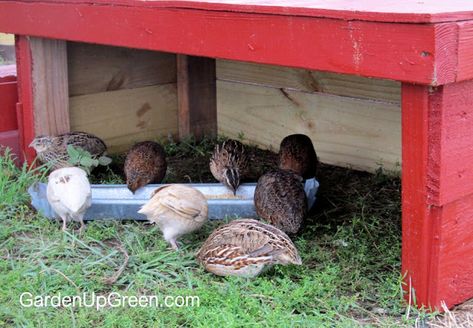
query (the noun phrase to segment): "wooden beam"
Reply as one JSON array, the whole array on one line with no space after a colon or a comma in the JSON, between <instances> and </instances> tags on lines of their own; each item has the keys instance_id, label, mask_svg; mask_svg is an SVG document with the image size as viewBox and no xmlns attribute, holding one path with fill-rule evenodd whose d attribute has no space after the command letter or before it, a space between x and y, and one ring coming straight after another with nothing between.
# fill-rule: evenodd
<instances>
[{"instance_id":1,"label":"wooden beam","mask_svg":"<svg viewBox=\"0 0 473 328\"><path fill-rule=\"evenodd\" d=\"M69 117L68 73L67 66L67 50L65 41L30 37L30 44L32 63L33 98L34 118L35 135L51 135L68 132L70 128Z\"/></svg>"},{"instance_id":2,"label":"wooden beam","mask_svg":"<svg viewBox=\"0 0 473 328\"><path fill-rule=\"evenodd\" d=\"M109 1L97 6L90 2L28 1L0 1L0 30L18 34L153 50L216 58L221 58L302 68L390 79L414 83L439 85L454 82L455 72L460 71L464 68L457 65L456 47L458 39L456 23L422 24L385 23L317 17L304 17L297 15L245 12L171 8L168 2L145 1L133 1L128 5L118 5ZM472 74L462 78L473 78ZM182 4L181 0L173 4Z\"/></svg>"},{"instance_id":3,"label":"wooden beam","mask_svg":"<svg viewBox=\"0 0 473 328\"><path fill-rule=\"evenodd\" d=\"M309 92L313 92L331 94L356 98L371 99L378 101L397 103L400 104L401 98L400 94L401 92L400 82L389 80L368 78L357 76L310 70L271 65L257 64L245 62L225 60L217 60L217 80L222 81L237 82L260 86L279 88Z\"/></svg>"},{"instance_id":4,"label":"wooden beam","mask_svg":"<svg viewBox=\"0 0 473 328\"><path fill-rule=\"evenodd\" d=\"M180 138L192 135L199 139L205 136L215 136L217 132L216 84L216 76L215 59L182 55L177 55L178 109L179 134Z\"/></svg>"},{"instance_id":5,"label":"wooden beam","mask_svg":"<svg viewBox=\"0 0 473 328\"><path fill-rule=\"evenodd\" d=\"M406 286L409 292L415 292L417 304L440 309L443 301L449 308L464 301L473 294L473 239L470 228L473 224L473 138L469 132L473 127L473 80L434 88L406 84L402 86L403 161L402 170L403 189L402 194L403 234L402 271L406 278Z\"/></svg>"}]
</instances>

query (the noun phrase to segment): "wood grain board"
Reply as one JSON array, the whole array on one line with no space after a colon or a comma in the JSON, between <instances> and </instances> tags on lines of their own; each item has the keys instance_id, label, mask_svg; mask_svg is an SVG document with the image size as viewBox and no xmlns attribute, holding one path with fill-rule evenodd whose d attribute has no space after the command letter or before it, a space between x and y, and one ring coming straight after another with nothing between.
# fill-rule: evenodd
<instances>
[{"instance_id":1,"label":"wood grain board","mask_svg":"<svg viewBox=\"0 0 473 328\"><path fill-rule=\"evenodd\" d=\"M355 2L351 0L326 1L322 0L210 0L203 1L199 0L121 0L90 0L86 3L104 5L111 4L132 7L164 8L179 9L195 9L211 11L226 11L248 13L269 13L275 15L286 15L316 17L324 17L336 19L364 20L384 22L427 23L470 19L473 12L473 4L468 0L451 0L447 3L434 0L415 1L403 0L388 2L381 2L374 0L360 0ZM68 0L69 3L81 4L85 0ZM49 2L65 3L65 0L45 0Z\"/></svg>"},{"instance_id":2,"label":"wood grain board","mask_svg":"<svg viewBox=\"0 0 473 328\"><path fill-rule=\"evenodd\" d=\"M473 168L472 164L473 144L468 136L472 128L473 81L432 88L424 86L402 85L403 109L403 161L402 184L403 242L402 271L406 276L405 280L415 294L418 303L440 309L441 303L445 301L448 308L469 298L473 292L473 285L471 277L473 273L473 239L470 228L473 224Z\"/></svg>"},{"instance_id":3,"label":"wood grain board","mask_svg":"<svg viewBox=\"0 0 473 328\"><path fill-rule=\"evenodd\" d=\"M73 97L70 98L71 121L71 129L93 133L104 139L111 153L122 152L128 150L129 146L136 142L144 140L155 140L160 137L166 137L170 134L176 136L178 131L177 122L177 88L175 83L131 89L126 89Z\"/></svg>"},{"instance_id":4,"label":"wood grain board","mask_svg":"<svg viewBox=\"0 0 473 328\"><path fill-rule=\"evenodd\" d=\"M429 99L430 105L429 121L430 125L429 135L432 152L430 159L428 184L430 188L430 194L429 203L436 205L443 205L473 193L473 138L471 137L473 129L473 81L465 81L458 83L447 85L431 90Z\"/></svg>"},{"instance_id":5,"label":"wood grain board","mask_svg":"<svg viewBox=\"0 0 473 328\"><path fill-rule=\"evenodd\" d=\"M183 55L178 55L177 63L178 106L179 134L180 138L188 137L192 135L201 140L205 136L216 136L217 132L217 117L216 94L216 68L215 59L202 57L198 57Z\"/></svg>"},{"instance_id":6,"label":"wood grain board","mask_svg":"<svg viewBox=\"0 0 473 328\"><path fill-rule=\"evenodd\" d=\"M181 2L160 3L152 1L132 1L125 5L102 1L100 6L89 2L29 1L8 1L0 0L0 30L18 34L162 51L198 56L229 59L310 69L390 79L415 83L438 85L454 82L456 73L462 70L455 55L450 56L455 50L458 34L455 29L436 29L437 24L402 24L394 22L387 22L335 19L321 15L316 17L282 14L280 8L275 15L270 5L267 12L246 12L242 10L215 10L210 5L207 10L183 8L178 8ZM51 21L62 28L51 28ZM235 9L246 8L244 3ZM15 17L28 17L28 19L19 19Z\"/></svg>"},{"instance_id":7,"label":"wood grain board","mask_svg":"<svg viewBox=\"0 0 473 328\"><path fill-rule=\"evenodd\" d=\"M459 66L463 68L458 71L458 80L465 80L470 78L473 73L473 21L467 21L458 23L459 34L458 49L458 58Z\"/></svg>"},{"instance_id":8,"label":"wood grain board","mask_svg":"<svg viewBox=\"0 0 473 328\"><path fill-rule=\"evenodd\" d=\"M321 161L332 164L352 167L358 169L373 171L381 165L388 169L399 169L401 146L401 116L400 107L396 104L316 93L311 93L222 81L217 81L218 122L219 133L232 137L243 134L246 140L264 147L277 150L280 142L289 133L305 133L312 138Z\"/></svg>"},{"instance_id":9,"label":"wood grain board","mask_svg":"<svg viewBox=\"0 0 473 328\"><path fill-rule=\"evenodd\" d=\"M217 60L217 79L224 81L237 82L309 92L318 92L358 98L364 98L396 103L400 104L400 83L395 81L366 78L350 75L338 74L326 72L305 70L279 66L259 64L225 60Z\"/></svg>"},{"instance_id":10,"label":"wood grain board","mask_svg":"<svg viewBox=\"0 0 473 328\"><path fill-rule=\"evenodd\" d=\"M32 60L33 104L35 110L34 123L35 135L53 135L61 133L68 132L70 128L69 119L69 102L68 85L67 54L66 41L37 38L30 38L30 45Z\"/></svg>"},{"instance_id":11,"label":"wood grain board","mask_svg":"<svg viewBox=\"0 0 473 328\"><path fill-rule=\"evenodd\" d=\"M440 304L443 300L449 308L470 298L473 293L473 249L473 237L471 233L471 228L473 224L473 194L459 199L440 208L435 207L434 210L438 212L437 217L438 227L435 236L435 243L438 248L434 254L437 258L431 272L432 278L431 291L429 297L434 304Z\"/></svg>"},{"instance_id":12,"label":"wood grain board","mask_svg":"<svg viewBox=\"0 0 473 328\"><path fill-rule=\"evenodd\" d=\"M96 93L114 90L136 88L153 85L164 84L176 82L176 55L172 54L119 47L115 47L82 43L68 42L69 92L71 96Z\"/></svg>"}]
</instances>

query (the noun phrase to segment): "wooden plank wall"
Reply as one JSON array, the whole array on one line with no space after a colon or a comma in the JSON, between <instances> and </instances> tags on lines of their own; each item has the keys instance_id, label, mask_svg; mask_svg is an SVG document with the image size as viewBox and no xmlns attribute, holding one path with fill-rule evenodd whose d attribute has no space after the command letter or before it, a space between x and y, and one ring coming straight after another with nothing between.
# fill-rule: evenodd
<instances>
[{"instance_id":1,"label":"wooden plank wall","mask_svg":"<svg viewBox=\"0 0 473 328\"><path fill-rule=\"evenodd\" d=\"M69 42L68 47L69 90L70 102L70 116L71 130L91 132L103 138L109 147L110 153L122 152L127 150L134 142L145 140L152 140L170 135L176 136L178 131L177 114L176 56L172 54L124 48Z\"/></svg>"},{"instance_id":2,"label":"wooden plank wall","mask_svg":"<svg viewBox=\"0 0 473 328\"><path fill-rule=\"evenodd\" d=\"M391 170L400 170L401 154L401 133L400 84L392 81L373 79L265 65L219 60L217 64L217 90L218 132L231 137L244 136L245 140L263 147L277 150L281 139L290 133L305 133L311 137L322 162L369 171L373 171L381 166Z\"/></svg>"},{"instance_id":3,"label":"wooden plank wall","mask_svg":"<svg viewBox=\"0 0 473 328\"><path fill-rule=\"evenodd\" d=\"M244 141L277 151L280 141L285 135L298 132L308 134L313 140L321 160L326 163L372 171L381 166L398 171L401 158L400 86L397 82L266 65L260 65L233 61L217 60L217 109L218 132L230 137L244 136ZM178 134L176 67L176 56L173 54L69 42L68 47L68 62L71 129L91 132L105 139L112 153L124 151L135 142L148 139L154 139Z\"/></svg>"}]
</instances>

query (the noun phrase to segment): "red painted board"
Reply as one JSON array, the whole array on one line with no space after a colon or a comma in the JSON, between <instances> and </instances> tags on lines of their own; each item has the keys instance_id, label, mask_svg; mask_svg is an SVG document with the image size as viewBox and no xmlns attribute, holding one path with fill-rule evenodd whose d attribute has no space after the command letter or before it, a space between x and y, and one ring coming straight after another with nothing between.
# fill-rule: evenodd
<instances>
[{"instance_id":1,"label":"red painted board","mask_svg":"<svg viewBox=\"0 0 473 328\"><path fill-rule=\"evenodd\" d=\"M402 84L402 91L402 214L402 273L406 275L405 280L405 287L408 292L415 290L415 294L418 304L428 304L428 297L431 254L432 249L433 223L431 219L431 212L427 202L428 192L427 180L428 162L428 130L429 92L428 87Z\"/></svg>"},{"instance_id":2,"label":"red painted board","mask_svg":"<svg viewBox=\"0 0 473 328\"><path fill-rule=\"evenodd\" d=\"M458 80L465 80L469 78L473 75L473 21L464 22L458 23L459 34L458 57L458 66L462 68L458 72Z\"/></svg>"},{"instance_id":3,"label":"red painted board","mask_svg":"<svg viewBox=\"0 0 473 328\"><path fill-rule=\"evenodd\" d=\"M19 131L20 137L19 141L22 152L26 156L25 158L28 162L32 162L36 155L33 149L28 147L35 136L34 125L33 97L32 70L32 62L29 39L25 36L17 36L15 40L17 63L18 85L18 92L19 102L17 105L17 114L19 126Z\"/></svg>"},{"instance_id":4,"label":"red painted board","mask_svg":"<svg viewBox=\"0 0 473 328\"><path fill-rule=\"evenodd\" d=\"M473 195L469 195L446 205L440 208L435 207L434 210L439 212L437 215L439 221L438 234L436 235L437 261L432 263L432 286L436 286L431 291L429 296L433 303L438 304L444 301L449 308L455 305L463 302L473 296L473 235L472 231L473 223Z\"/></svg>"},{"instance_id":5,"label":"red painted board","mask_svg":"<svg viewBox=\"0 0 473 328\"><path fill-rule=\"evenodd\" d=\"M7 146L15 157L15 162L18 166L20 163L20 158L21 150L19 144L19 135L18 130L10 130L12 131L0 132L0 156L3 156L6 148Z\"/></svg>"},{"instance_id":6,"label":"red painted board","mask_svg":"<svg viewBox=\"0 0 473 328\"><path fill-rule=\"evenodd\" d=\"M429 169L429 184L431 188L429 203L440 206L451 202L473 193L473 81L465 81L444 86L431 96L431 109L430 118L431 124L429 134L431 147Z\"/></svg>"},{"instance_id":7,"label":"red painted board","mask_svg":"<svg viewBox=\"0 0 473 328\"><path fill-rule=\"evenodd\" d=\"M65 5L56 3L0 1L0 30L18 34L163 51L209 57L230 59L384 78L424 84L443 84L454 80L457 58L448 54L455 53L457 30L448 27L454 23L444 25L379 23L277 15L247 14L222 11L209 12L201 10L154 8L117 6L92 6L88 4Z\"/></svg>"},{"instance_id":8,"label":"red painted board","mask_svg":"<svg viewBox=\"0 0 473 328\"><path fill-rule=\"evenodd\" d=\"M16 113L16 104L18 100L17 87L17 82L4 82L0 84L0 132L18 129Z\"/></svg>"},{"instance_id":9,"label":"red painted board","mask_svg":"<svg viewBox=\"0 0 473 328\"><path fill-rule=\"evenodd\" d=\"M68 0L69 3L113 4L134 7L186 9L192 9L266 14L317 17L348 20L361 20L387 22L428 23L465 20L473 18L473 3L469 0L451 0L447 1L429 0L418 1L406 0L386 0L382 1L376 0L300 0L296 1L292 0L218 0L196 1L192 0L182 1L142 0ZM41 2L48 2L65 3L65 0L45 0ZM31 2L36 0L25 0Z\"/></svg>"},{"instance_id":10,"label":"red painted board","mask_svg":"<svg viewBox=\"0 0 473 328\"><path fill-rule=\"evenodd\" d=\"M12 64L14 65L1 65L0 68L0 83L5 82L9 82L16 81L16 65Z\"/></svg>"},{"instance_id":11,"label":"red painted board","mask_svg":"<svg viewBox=\"0 0 473 328\"><path fill-rule=\"evenodd\" d=\"M450 307L473 296L473 205L473 120L473 81L450 84L436 88L402 84L402 117L403 159L402 178L403 182L402 197L403 229L402 271L406 276L406 288L414 290L418 305L423 305L440 309L443 301Z\"/></svg>"}]
</instances>

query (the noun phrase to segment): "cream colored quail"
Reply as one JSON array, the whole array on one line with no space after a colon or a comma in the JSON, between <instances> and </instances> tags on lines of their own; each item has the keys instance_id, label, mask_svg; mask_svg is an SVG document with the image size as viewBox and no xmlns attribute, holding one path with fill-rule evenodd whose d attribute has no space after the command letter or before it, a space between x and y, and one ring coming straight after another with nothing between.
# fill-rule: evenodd
<instances>
[{"instance_id":1,"label":"cream colored quail","mask_svg":"<svg viewBox=\"0 0 473 328\"><path fill-rule=\"evenodd\" d=\"M265 174L259 178L255 191L254 198L256 213L263 219L287 233L294 234L298 232L308 211L307 199L304 190L301 177L290 171L276 169Z\"/></svg>"},{"instance_id":2,"label":"cream colored quail","mask_svg":"<svg viewBox=\"0 0 473 328\"><path fill-rule=\"evenodd\" d=\"M128 151L124 165L124 171L128 188L133 193L138 189L150 183L160 183L165 176L167 168L167 164L165 152L161 145L152 141L144 141L136 144Z\"/></svg>"},{"instance_id":3,"label":"cream colored quail","mask_svg":"<svg viewBox=\"0 0 473 328\"><path fill-rule=\"evenodd\" d=\"M91 205L91 187L87 177L87 173L83 169L75 167L68 167L55 170L49 174L47 189L47 198L49 203L58 216L62 219L63 223L62 230L66 231L66 222L73 221L80 222L81 225L80 232L84 230L84 223L83 219L86 211Z\"/></svg>"},{"instance_id":4,"label":"cream colored quail","mask_svg":"<svg viewBox=\"0 0 473 328\"><path fill-rule=\"evenodd\" d=\"M216 229L206 240L197 254L197 258L207 271L222 276L237 276L249 278L254 277L261 273L264 269L276 264L293 264L300 265L302 261L295 246L288 236L283 232L275 227L253 219L238 219Z\"/></svg>"},{"instance_id":5,"label":"cream colored quail","mask_svg":"<svg viewBox=\"0 0 473 328\"><path fill-rule=\"evenodd\" d=\"M293 134L287 136L281 141L279 153L279 168L292 171L305 179L309 179L315 177L318 164L317 155L311 140L307 135L301 134Z\"/></svg>"},{"instance_id":6,"label":"cream colored quail","mask_svg":"<svg viewBox=\"0 0 473 328\"><path fill-rule=\"evenodd\" d=\"M240 184L240 182L247 172L248 166L248 157L245 148L241 142L235 140L229 139L220 144L217 144L214 149L210 162L210 170L215 179L222 183L235 194Z\"/></svg>"},{"instance_id":7,"label":"cream colored quail","mask_svg":"<svg viewBox=\"0 0 473 328\"><path fill-rule=\"evenodd\" d=\"M201 228L207 219L208 213L207 201L204 195L198 190L189 186L177 184L162 186L155 190L151 199L137 212L146 215L149 221L158 225L162 232L165 240L170 243L171 247L176 250L178 249L177 239L181 236Z\"/></svg>"},{"instance_id":8,"label":"cream colored quail","mask_svg":"<svg viewBox=\"0 0 473 328\"><path fill-rule=\"evenodd\" d=\"M69 156L67 150L67 146L71 145L77 148L80 148L89 152L94 158L98 158L106 152L107 148L103 140L93 134L82 132L71 132L67 133L64 133L57 136L39 136L33 139L29 146L34 148L40 161L44 163L49 163L52 170L60 168L73 166L68 162Z\"/></svg>"}]
</instances>

